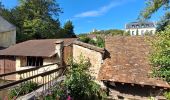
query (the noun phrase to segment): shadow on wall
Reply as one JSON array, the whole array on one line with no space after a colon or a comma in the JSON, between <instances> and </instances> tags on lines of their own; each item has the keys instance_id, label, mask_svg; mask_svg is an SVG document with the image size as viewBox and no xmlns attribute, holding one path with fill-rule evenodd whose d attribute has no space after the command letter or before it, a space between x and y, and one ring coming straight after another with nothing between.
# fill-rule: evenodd
<instances>
[{"instance_id":1,"label":"shadow on wall","mask_svg":"<svg viewBox=\"0 0 170 100\"><path fill-rule=\"evenodd\" d=\"M111 58L110 53L109 51L105 49L104 60L108 58Z\"/></svg>"}]
</instances>

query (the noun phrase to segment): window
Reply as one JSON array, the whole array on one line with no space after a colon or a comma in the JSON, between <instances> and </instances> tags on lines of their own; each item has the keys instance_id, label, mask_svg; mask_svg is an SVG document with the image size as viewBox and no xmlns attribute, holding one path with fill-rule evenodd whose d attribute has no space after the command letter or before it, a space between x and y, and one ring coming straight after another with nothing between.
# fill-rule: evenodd
<instances>
[{"instance_id":1,"label":"window","mask_svg":"<svg viewBox=\"0 0 170 100\"><path fill-rule=\"evenodd\" d=\"M144 33L144 30L141 30L141 34L143 37Z\"/></svg>"},{"instance_id":2,"label":"window","mask_svg":"<svg viewBox=\"0 0 170 100\"><path fill-rule=\"evenodd\" d=\"M153 30L152 31L151 29L150 34L153 34Z\"/></svg>"},{"instance_id":3,"label":"window","mask_svg":"<svg viewBox=\"0 0 170 100\"><path fill-rule=\"evenodd\" d=\"M136 25L136 28L139 28L139 25Z\"/></svg>"},{"instance_id":4,"label":"window","mask_svg":"<svg viewBox=\"0 0 170 100\"><path fill-rule=\"evenodd\" d=\"M132 37L134 35L134 31L132 31Z\"/></svg>"},{"instance_id":5,"label":"window","mask_svg":"<svg viewBox=\"0 0 170 100\"><path fill-rule=\"evenodd\" d=\"M132 28L135 28L135 25L132 25Z\"/></svg>"},{"instance_id":6,"label":"window","mask_svg":"<svg viewBox=\"0 0 170 100\"><path fill-rule=\"evenodd\" d=\"M27 57L27 66L42 66L43 64L43 58L41 57Z\"/></svg>"}]
</instances>

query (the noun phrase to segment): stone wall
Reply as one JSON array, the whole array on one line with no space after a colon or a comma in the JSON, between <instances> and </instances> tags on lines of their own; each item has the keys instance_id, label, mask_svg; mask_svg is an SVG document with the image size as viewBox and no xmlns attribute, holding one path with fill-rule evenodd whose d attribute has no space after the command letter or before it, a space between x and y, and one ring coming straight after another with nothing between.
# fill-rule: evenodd
<instances>
[{"instance_id":1,"label":"stone wall","mask_svg":"<svg viewBox=\"0 0 170 100\"><path fill-rule=\"evenodd\" d=\"M79 61L79 59L80 55L84 56L85 59L89 59L92 66L91 65L90 71L92 76L96 79L98 75L98 73L100 69L101 65L103 62L103 54L100 52L96 51L92 49L90 49L86 47L77 45L78 44L73 44L73 55L74 61Z\"/></svg>"},{"instance_id":2,"label":"stone wall","mask_svg":"<svg viewBox=\"0 0 170 100\"><path fill-rule=\"evenodd\" d=\"M12 31L0 33L0 47L8 47L15 44L16 42L16 30L14 30Z\"/></svg>"}]
</instances>

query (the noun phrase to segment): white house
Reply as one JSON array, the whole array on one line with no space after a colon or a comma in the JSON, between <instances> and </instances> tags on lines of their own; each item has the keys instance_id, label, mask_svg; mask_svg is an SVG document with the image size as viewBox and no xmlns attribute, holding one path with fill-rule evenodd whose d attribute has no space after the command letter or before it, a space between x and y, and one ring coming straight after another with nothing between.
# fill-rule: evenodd
<instances>
[{"instance_id":1,"label":"white house","mask_svg":"<svg viewBox=\"0 0 170 100\"><path fill-rule=\"evenodd\" d=\"M130 33L131 36L136 35L141 35L150 34L152 34L150 35L155 34L156 28L156 24L153 22L132 22L125 25L125 31Z\"/></svg>"}]
</instances>

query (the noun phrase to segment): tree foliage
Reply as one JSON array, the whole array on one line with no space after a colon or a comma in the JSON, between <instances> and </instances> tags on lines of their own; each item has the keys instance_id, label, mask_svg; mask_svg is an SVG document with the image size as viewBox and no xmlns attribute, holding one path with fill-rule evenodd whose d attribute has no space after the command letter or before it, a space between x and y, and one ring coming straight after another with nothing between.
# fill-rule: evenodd
<instances>
[{"instance_id":1,"label":"tree foliage","mask_svg":"<svg viewBox=\"0 0 170 100\"><path fill-rule=\"evenodd\" d=\"M164 28L168 25L170 25L170 12L167 12L161 19L157 24L157 31L162 31L166 29Z\"/></svg>"},{"instance_id":2,"label":"tree foliage","mask_svg":"<svg viewBox=\"0 0 170 100\"><path fill-rule=\"evenodd\" d=\"M83 42L91 44L101 48L104 48L105 47L105 43L104 39L100 36L97 36L96 34L96 39L92 39L88 37L85 35L81 35L80 37L79 35L79 40Z\"/></svg>"},{"instance_id":3,"label":"tree foliage","mask_svg":"<svg viewBox=\"0 0 170 100\"><path fill-rule=\"evenodd\" d=\"M156 37L155 41L153 41L153 52L151 56L151 62L154 67L153 68L153 75L157 77L160 77L164 79L169 82L170 82L170 38L169 40L170 36L170 25L168 25L164 31L160 31L157 35L157 39Z\"/></svg>"},{"instance_id":4,"label":"tree foliage","mask_svg":"<svg viewBox=\"0 0 170 100\"><path fill-rule=\"evenodd\" d=\"M150 18L152 15L154 13L162 7L164 7L166 9L170 8L169 7L169 3L170 1L168 0L147 0L145 9L141 12L141 19L144 19L142 18L146 19Z\"/></svg>"},{"instance_id":5,"label":"tree foliage","mask_svg":"<svg viewBox=\"0 0 170 100\"><path fill-rule=\"evenodd\" d=\"M73 62L70 64L70 67L67 75L66 76L65 84L69 91L72 98L73 96L74 100L94 100L98 99L96 100L102 99L102 95L100 90L100 86L93 81L89 73L89 68L91 64L90 63L88 60L84 59L82 55L81 55L79 59L79 61ZM98 98L95 98L96 97Z\"/></svg>"},{"instance_id":6,"label":"tree foliage","mask_svg":"<svg viewBox=\"0 0 170 100\"><path fill-rule=\"evenodd\" d=\"M62 38L69 37L62 27L61 26L59 20L59 14L63 12L62 11L58 4L56 0L18 0L20 4L15 7L11 9L7 9L2 6L4 5L0 5L0 14L7 20L13 24L17 27L17 42L20 42L31 39L38 39L57 38ZM75 27L72 27L72 31L70 32L74 33L73 28Z\"/></svg>"},{"instance_id":7,"label":"tree foliage","mask_svg":"<svg viewBox=\"0 0 170 100\"><path fill-rule=\"evenodd\" d=\"M75 35L74 31L74 27L71 21L70 20L66 22L63 27L64 33L68 35L70 37L74 37Z\"/></svg>"},{"instance_id":8,"label":"tree foliage","mask_svg":"<svg viewBox=\"0 0 170 100\"><path fill-rule=\"evenodd\" d=\"M124 35L124 31L123 30L115 29L111 29L109 30L104 30L98 31L90 32L90 34L99 34L112 35L112 36L117 35L122 35L120 36Z\"/></svg>"}]
</instances>

